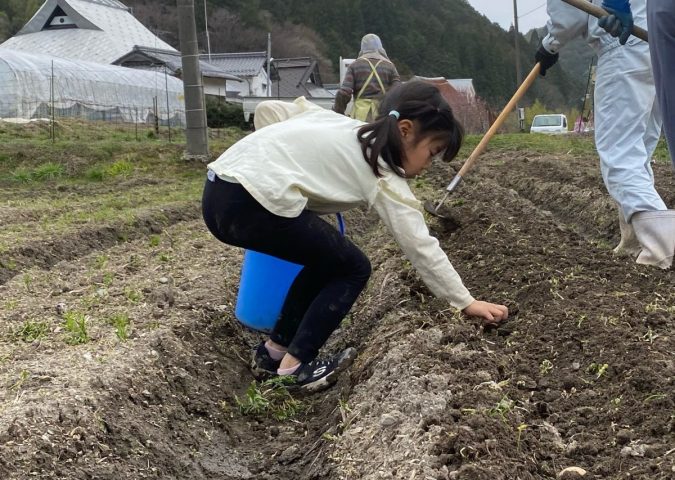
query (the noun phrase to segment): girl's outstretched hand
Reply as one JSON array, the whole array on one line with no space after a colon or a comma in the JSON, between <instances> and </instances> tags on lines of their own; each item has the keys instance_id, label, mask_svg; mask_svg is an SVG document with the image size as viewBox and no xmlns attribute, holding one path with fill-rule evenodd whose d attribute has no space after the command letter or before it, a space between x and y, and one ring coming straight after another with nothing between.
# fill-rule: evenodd
<instances>
[{"instance_id":1,"label":"girl's outstretched hand","mask_svg":"<svg viewBox=\"0 0 675 480\"><path fill-rule=\"evenodd\" d=\"M495 304L483 301L476 300L463 310L463 313L469 316L473 316L483 318L488 324L495 324L508 318L508 309L505 305Z\"/></svg>"}]
</instances>

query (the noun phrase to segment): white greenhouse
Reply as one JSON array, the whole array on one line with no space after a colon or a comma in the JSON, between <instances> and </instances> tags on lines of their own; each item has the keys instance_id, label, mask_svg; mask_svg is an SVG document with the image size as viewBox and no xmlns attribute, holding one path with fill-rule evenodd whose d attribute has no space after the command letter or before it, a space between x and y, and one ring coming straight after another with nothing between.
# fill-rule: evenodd
<instances>
[{"instance_id":1,"label":"white greenhouse","mask_svg":"<svg viewBox=\"0 0 675 480\"><path fill-rule=\"evenodd\" d=\"M138 123L153 122L156 115L164 124L169 118L172 125L184 125L185 114L183 84L180 79L161 73L83 61L79 61L13 50L0 47L0 118L21 118L25 119L54 116L59 117L76 117L84 119Z\"/></svg>"}]
</instances>

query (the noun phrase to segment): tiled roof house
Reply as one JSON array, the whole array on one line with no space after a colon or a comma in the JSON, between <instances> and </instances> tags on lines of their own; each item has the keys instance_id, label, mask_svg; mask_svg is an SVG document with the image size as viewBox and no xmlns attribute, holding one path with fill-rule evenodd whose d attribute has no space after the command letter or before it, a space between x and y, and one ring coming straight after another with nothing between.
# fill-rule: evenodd
<instances>
[{"instance_id":1,"label":"tiled roof house","mask_svg":"<svg viewBox=\"0 0 675 480\"><path fill-rule=\"evenodd\" d=\"M292 98L303 96L310 98L332 98L334 95L324 88L319 71L318 62L310 57L299 57L297 58L283 58L273 59L272 64L272 82L271 97Z\"/></svg>"},{"instance_id":2,"label":"tiled roof house","mask_svg":"<svg viewBox=\"0 0 675 480\"><path fill-rule=\"evenodd\" d=\"M245 81L241 83L228 82L228 89L233 95L237 95L241 97L248 96L266 96L267 82L266 63L267 59L267 55L265 51L258 52L228 53L205 54L200 55L200 60L220 69Z\"/></svg>"},{"instance_id":3,"label":"tiled roof house","mask_svg":"<svg viewBox=\"0 0 675 480\"><path fill-rule=\"evenodd\" d=\"M158 49L141 46L134 46L133 50L112 63L125 67L163 72L165 67L168 74L182 79L182 61L180 52L173 50ZM238 77L229 73L219 66L200 60L200 70L202 75L205 94L210 95L225 97L227 90L231 88L231 83L243 85L244 81Z\"/></svg>"},{"instance_id":4,"label":"tiled roof house","mask_svg":"<svg viewBox=\"0 0 675 480\"><path fill-rule=\"evenodd\" d=\"M40 9L18 33L3 43L0 47L64 58L110 64L132 50L135 45L139 45L166 50L175 51L171 46L160 39L144 26L131 14L131 10L118 0L46 0Z\"/></svg>"}]
</instances>

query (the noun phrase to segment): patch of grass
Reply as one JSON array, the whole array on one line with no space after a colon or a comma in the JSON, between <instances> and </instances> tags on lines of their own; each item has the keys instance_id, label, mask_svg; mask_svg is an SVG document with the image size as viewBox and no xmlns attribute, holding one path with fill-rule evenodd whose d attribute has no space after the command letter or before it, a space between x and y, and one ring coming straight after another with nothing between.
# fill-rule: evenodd
<instances>
[{"instance_id":1,"label":"patch of grass","mask_svg":"<svg viewBox=\"0 0 675 480\"><path fill-rule=\"evenodd\" d=\"M95 258L95 268L99 270L105 268L108 263L109 257L106 255L97 255Z\"/></svg>"},{"instance_id":2,"label":"patch of grass","mask_svg":"<svg viewBox=\"0 0 675 480\"><path fill-rule=\"evenodd\" d=\"M44 164L37 167L32 173L32 179L38 181L44 181L51 180L65 176L65 168L63 164L51 162L48 162Z\"/></svg>"},{"instance_id":3,"label":"patch of grass","mask_svg":"<svg viewBox=\"0 0 675 480\"><path fill-rule=\"evenodd\" d=\"M514 405L514 401L510 399L505 395L496 405L488 410L488 414L491 416L496 416L500 418L504 423L507 423L506 415L513 411Z\"/></svg>"},{"instance_id":4,"label":"patch of grass","mask_svg":"<svg viewBox=\"0 0 675 480\"><path fill-rule=\"evenodd\" d=\"M21 387L28 379L30 377L30 373L29 371L25 369L21 371L19 379L11 386L10 385L10 390L14 391L18 391Z\"/></svg>"},{"instance_id":5,"label":"patch of grass","mask_svg":"<svg viewBox=\"0 0 675 480\"><path fill-rule=\"evenodd\" d=\"M71 345L83 344L88 342L89 338L87 330L87 318L83 313L75 311L69 311L64 314L64 319L65 323L64 326L67 333L66 342Z\"/></svg>"},{"instance_id":6,"label":"patch of grass","mask_svg":"<svg viewBox=\"0 0 675 480\"><path fill-rule=\"evenodd\" d=\"M91 181L103 181L105 178L105 167L101 165L95 165L86 170L85 175L84 173L85 178Z\"/></svg>"},{"instance_id":7,"label":"patch of grass","mask_svg":"<svg viewBox=\"0 0 675 480\"><path fill-rule=\"evenodd\" d=\"M133 164L127 160L118 160L108 165L95 165L86 170L84 175L88 180L95 181L102 181L110 178L114 178L120 176L126 177L131 175L134 170Z\"/></svg>"},{"instance_id":8,"label":"patch of grass","mask_svg":"<svg viewBox=\"0 0 675 480\"><path fill-rule=\"evenodd\" d=\"M107 168L107 173L112 177L122 176L126 177L132 174L134 170L134 165L128 160L117 160Z\"/></svg>"},{"instance_id":9,"label":"patch of grass","mask_svg":"<svg viewBox=\"0 0 675 480\"><path fill-rule=\"evenodd\" d=\"M48 323L40 321L35 322L28 320L22 324L22 325L14 334L15 337L19 338L23 341L29 343L44 338L47 334L49 330Z\"/></svg>"},{"instance_id":10,"label":"patch of grass","mask_svg":"<svg viewBox=\"0 0 675 480\"><path fill-rule=\"evenodd\" d=\"M235 395L235 399L240 411L243 415L260 416L272 417L278 420L285 420L293 417L306 410L307 407L301 402L293 398L289 392L287 387L295 382L295 378L291 376L279 376L260 383L256 381L252 382L246 392L245 397L241 400Z\"/></svg>"},{"instance_id":11,"label":"patch of grass","mask_svg":"<svg viewBox=\"0 0 675 480\"><path fill-rule=\"evenodd\" d=\"M158 247L161 241L161 237L158 235L151 235L149 239L149 245L152 247Z\"/></svg>"},{"instance_id":12,"label":"patch of grass","mask_svg":"<svg viewBox=\"0 0 675 480\"><path fill-rule=\"evenodd\" d=\"M141 292L130 287L125 287L124 290L124 294L127 299L128 300L132 303L137 303L141 301L143 297Z\"/></svg>"},{"instance_id":13,"label":"patch of grass","mask_svg":"<svg viewBox=\"0 0 675 480\"><path fill-rule=\"evenodd\" d=\"M4 303L3 308L6 310L10 311L16 309L18 306L18 301L16 300L8 300Z\"/></svg>"},{"instance_id":14,"label":"patch of grass","mask_svg":"<svg viewBox=\"0 0 675 480\"><path fill-rule=\"evenodd\" d=\"M517 435L516 442L517 450L520 451L520 445L522 434L528 427L528 425L523 423L518 426L516 430L517 430Z\"/></svg>"},{"instance_id":15,"label":"patch of grass","mask_svg":"<svg viewBox=\"0 0 675 480\"><path fill-rule=\"evenodd\" d=\"M115 329L116 334L119 339L124 342L128 339L130 326L130 321L127 315L122 313L115 315L110 318L109 322Z\"/></svg>"},{"instance_id":16,"label":"patch of grass","mask_svg":"<svg viewBox=\"0 0 675 480\"><path fill-rule=\"evenodd\" d=\"M546 359L544 359L541 363L539 369L540 369L540 373L541 375L545 375L549 373L553 368L553 364L550 360Z\"/></svg>"},{"instance_id":17,"label":"patch of grass","mask_svg":"<svg viewBox=\"0 0 675 480\"><path fill-rule=\"evenodd\" d=\"M30 293L33 283L33 279L30 274L25 273L22 278L25 290Z\"/></svg>"},{"instance_id":18,"label":"patch of grass","mask_svg":"<svg viewBox=\"0 0 675 480\"><path fill-rule=\"evenodd\" d=\"M31 172L27 169L20 168L11 173L11 179L19 183L29 183L32 179Z\"/></svg>"},{"instance_id":19,"label":"patch of grass","mask_svg":"<svg viewBox=\"0 0 675 480\"><path fill-rule=\"evenodd\" d=\"M588 373L596 375L596 379L599 379L607 370L609 366L608 364L602 364L596 363L594 362L589 365L586 370L587 372Z\"/></svg>"}]
</instances>

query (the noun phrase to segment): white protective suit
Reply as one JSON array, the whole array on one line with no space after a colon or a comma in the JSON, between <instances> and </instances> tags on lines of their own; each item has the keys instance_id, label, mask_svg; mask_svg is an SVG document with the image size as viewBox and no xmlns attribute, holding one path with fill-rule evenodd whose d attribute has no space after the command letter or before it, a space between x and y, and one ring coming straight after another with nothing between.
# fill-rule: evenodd
<instances>
[{"instance_id":1,"label":"white protective suit","mask_svg":"<svg viewBox=\"0 0 675 480\"><path fill-rule=\"evenodd\" d=\"M669 147L672 165L675 170L675 87L673 83L675 76L675 0L657 0L647 4L648 22L650 33L651 56L655 82L660 106L664 121L664 128Z\"/></svg>"},{"instance_id":2,"label":"white protective suit","mask_svg":"<svg viewBox=\"0 0 675 480\"><path fill-rule=\"evenodd\" d=\"M661 113L657 102L648 44L632 35L624 46L598 26L597 19L559 0L548 0L547 5L549 20L547 24L548 34L541 43L549 53L555 53L569 41L582 35L598 55L595 92L595 134L596 146L601 162L601 171L607 190L617 203L627 223L636 212L666 210L666 205L654 188L654 178L650 162L661 133ZM631 0L635 25L646 28L646 0ZM603 0L592 0L599 7Z\"/></svg>"}]
</instances>

